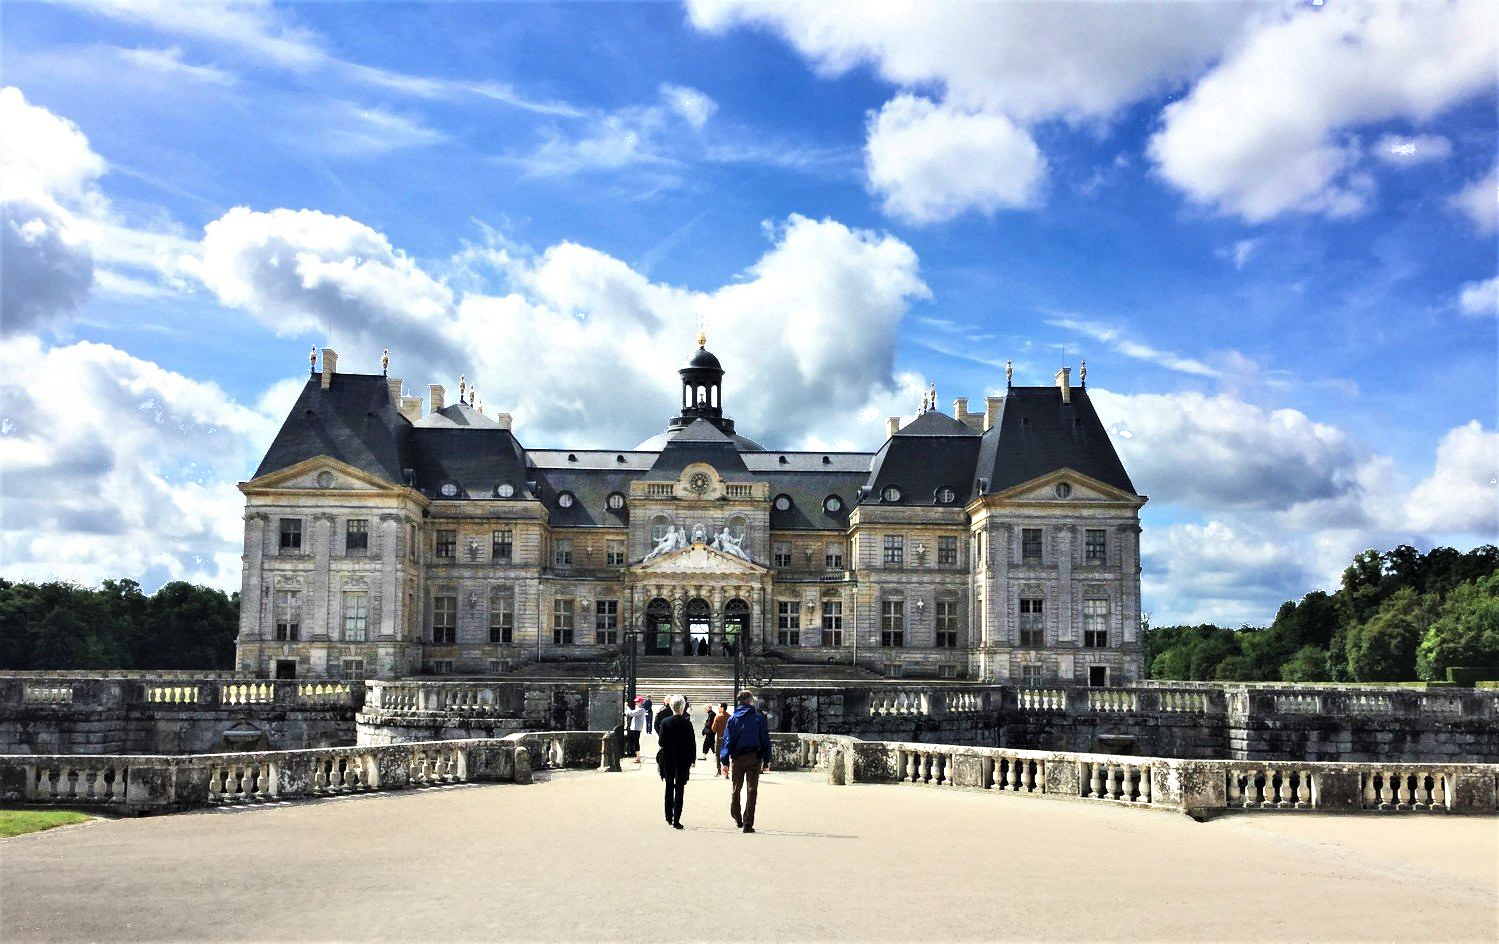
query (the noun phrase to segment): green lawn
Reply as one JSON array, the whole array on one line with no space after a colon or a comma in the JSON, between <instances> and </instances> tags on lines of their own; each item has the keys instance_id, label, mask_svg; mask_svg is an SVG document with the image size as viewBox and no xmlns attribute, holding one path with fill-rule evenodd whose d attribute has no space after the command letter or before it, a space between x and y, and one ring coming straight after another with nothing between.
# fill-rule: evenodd
<instances>
[{"instance_id":1,"label":"green lawn","mask_svg":"<svg viewBox=\"0 0 1499 944\"><path fill-rule=\"evenodd\" d=\"M0 838L9 837L56 827L84 822L93 818L88 814L67 810L27 809L0 809Z\"/></svg>"}]
</instances>

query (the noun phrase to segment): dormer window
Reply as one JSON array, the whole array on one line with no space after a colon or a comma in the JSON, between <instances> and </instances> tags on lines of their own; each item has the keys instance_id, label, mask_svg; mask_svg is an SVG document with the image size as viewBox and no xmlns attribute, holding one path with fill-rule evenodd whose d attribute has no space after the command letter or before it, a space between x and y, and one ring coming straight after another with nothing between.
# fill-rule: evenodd
<instances>
[{"instance_id":1,"label":"dormer window","mask_svg":"<svg viewBox=\"0 0 1499 944\"><path fill-rule=\"evenodd\" d=\"M620 511L624 509L625 505L625 499L624 495L618 492L613 492L606 498L606 504L609 510L614 511Z\"/></svg>"},{"instance_id":2,"label":"dormer window","mask_svg":"<svg viewBox=\"0 0 1499 944\"><path fill-rule=\"evenodd\" d=\"M558 507L566 509L572 507L575 502L575 497L571 492L565 491L560 493L557 498L557 503Z\"/></svg>"},{"instance_id":3,"label":"dormer window","mask_svg":"<svg viewBox=\"0 0 1499 944\"><path fill-rule=\"evenodd\" d=\"M776 510L784 512L790 510L792 506L791 498L787 495L783 494L777 496L774 501L774 506Z\"/></svg>"},{"instance_id":4,"label":"dormer window","mask_svg":"<svg viewBox=\"0 0 1499 944\"><path fill-rule=\"evenodd\" d=\"M884 502L889 503L895 503L900 501L902 497L902 493L899 487L895 485L887 485L882 491L881 495Z\"/></svg>"},{"instance_id":5,"label":"dormer window","mask_svg":"<svg viewBox=\"0 0 1499 944\"><path fill-rule=\"evenodd\" d=\"M515 489L512 483L506 482L496 483L494 490L495 496L499 498L511 498L515 493Z\"/></svg>"},{"instance_id":6,"label":"dormer window","mask_svg":"<svg viewBox=\"0 0 1499 944\"><path fill-rule=\"evenodd\" d=\"M825 513L830 514L835 514L841 511L843 507L842 499L835 495L829 495L824 499L823 506Z\"/></svg>"},{"instance_id":7,"label":"dormer window","mask_svg":"<svg viewBox=\"0 0 1499 944\"><path fill-rule=\"evenodd\" d=\"M944 486L937 489L935 495L937 503L942 504L952 504L956 499L956 493L952 488Z\"/></svg>"},{"instance_id":8,"label":"dormer window","mask_svg":"<svg viewBox=\"0 0 1499 944\"><path fill-rule=\"evenodd\" d=\"M440 492L443 497L452 498L458 495L459 489L456 483L452 482L444 482L440 488Z\"/></svg>"}]
</instances>

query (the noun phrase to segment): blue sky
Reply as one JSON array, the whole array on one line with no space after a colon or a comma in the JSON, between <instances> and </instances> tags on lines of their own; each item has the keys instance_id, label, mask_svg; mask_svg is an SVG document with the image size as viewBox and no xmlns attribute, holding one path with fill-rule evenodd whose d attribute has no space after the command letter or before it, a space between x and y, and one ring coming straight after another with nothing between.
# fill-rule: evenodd
<instances>
[{"instance_id":1,"label":"blue sky","mask_svg":"<svg viewBox=\"0 0 1499 944\"><path fill-rule=\"evenodd\" d=\"M1070 6L1064 4L776 5L704 2L677 4L7 4L3 13L6 387L0 422L0 559L7 576L238 582L238 492L288 406L312 343L338 348L345 370L374 371L383 346L414 393L469 377L490 409L514 412L525 445L630 445L657 430L671 409L673 373L702 320L728 370L727 405L748 435L785 448L821 443L876 449L886 414L912 412L929 382L943 403L998 392L1008 358L1020 383L1046 383L1059 365L1087 359L1091 387L1147 505L1145 601L1156 620L1265 621L1278 602L1332 581L1354 550L1403 542L1468 546L1496 539L1496 488L1496 16L1481 3Z\"/></svg>"}]
</instances>

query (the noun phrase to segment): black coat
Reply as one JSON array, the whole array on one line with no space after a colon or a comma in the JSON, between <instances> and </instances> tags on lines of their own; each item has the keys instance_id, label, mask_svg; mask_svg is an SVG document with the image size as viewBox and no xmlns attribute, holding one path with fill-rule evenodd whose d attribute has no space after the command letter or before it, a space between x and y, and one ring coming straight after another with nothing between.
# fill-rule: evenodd
<instances>
[{"instance_id":1,"label":"black coat","mask_svg":"<svg viewBox=\"0 0 1499 944\"><path fill-rule=\"evenodd\" d=\"M693 724L683 715L672 715L659 724L657 729L658 741L660 747L658 756L662 765L671 767L684 777L697 758L697 744Z\"/></svg>"}]
</instances>

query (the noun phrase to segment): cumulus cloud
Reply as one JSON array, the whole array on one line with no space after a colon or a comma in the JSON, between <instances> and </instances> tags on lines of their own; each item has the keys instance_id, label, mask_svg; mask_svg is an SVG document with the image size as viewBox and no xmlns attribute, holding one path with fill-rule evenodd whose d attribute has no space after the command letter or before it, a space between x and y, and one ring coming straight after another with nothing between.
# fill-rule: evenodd
<instances>
[{"instance_id":1,"label":"cumulus cloud","mask_svg":"<svg viewBox=\"0 0 1499 944\"><path fill-rule=\"evenodd\" d=\"M1491 317L1499 315L1499 275L1493 278L1466 283L1460 290L1458 302L1459 312L1470 317Z\"/></svg>"},{"instance_id":2,"label":"cumulus cloud","mask_svg":"<svg viewBox=\"0 0 1499 944\"><path fill-rule=\"evenodd\" d=\"M1494 536L1499 534L1499 432L1484 429L1476 420L1449 431L1439 443L1433 471L1411 490L1405 504L1405 520L1414 527L1439 533L1461 533Z\"/></svg>"},{"instance_id":3,"label":"cumulus cloud","mask_svg":"<svg viewBox=\"0 0 1499 944\"><path fill-rule=\"evenodd\" d=\"M727 370L725 403L749 436L774 433L784 446L803 441L842 442L851 434L850 416L866 416L871 430L894 405L915 402L920 381L895 374L895 329L913 301L928 295L914 250L894 237L794 215L771 229L773 245L734 282L707 292L657 283L605 253L567 241L533 254L510 247L477 252L501 275L505 291L456 293L376 231L356 221L311 211L256 212L240 207L206 227L198 275L226 306L241 309L282 335L312 334L344 353L348 368L390 346L399 369L418 384L469 375L489 405L515 413L522 441L532 446L565 441L622 447L659 430L676 400L676 373L702 317ZM578 364L608 366L580 373Z\"/></svg>"},{"instance_id":4,"label":"cumulus cloud","mask_svg":"<svg viewBox=\"0 0 1499 944\"><path fill-rule=\"evenodd\" d=\"M871 189L882 198L885 213L916 223L941 222L970 209L989 214L1001 208L1026 207L1036 203L1045 173L1045 161L1032 137L1002 114L991 112L962 112L918 96L902 95L886 103L869 121L866 148L866 172Z\"/></svg>"},{"instance_id":5,"label":"cumulus cloud","mask_svg":"<svg viewBox=\"0 0 1499 944\"><path fill-rule=\"evenodd\" d=\"M1197 83L1186 97L1166 107L1160 128L1148 148L1163 177L1197 202L1255 223L1291 210L1343 217L1364 211L1374 191L1354 129L1368 123L1393 120L1425 122L1466 99L1492 89L1496 50L1491 5L1479 0L1437 4L1339 4L1295 10L1255 31Z\"/></svg>"},{"instance_id":6,"label":"cumulus cloud","mask_svg":"<svg viewBox=\"0 0 1499 944\"><path fill-rule=\"evenodd\" d=\"M182 578L230 588L238 586L242 501L233 483L256 462L279 421L232 402L215 385L192 380L104 344L84 343L49 349L33 337L19 337L0 347L0 518L0 553L8 577L24 579L72 579L88 583L128 574L153 582Z\"/></svg>"},{"instance_id":7,"label":"cumulus cloud","mask_svg":"<svg viewBox=\"0 0 1499 944\"><path fill-rule=\"evenodd\" d=\"M1499 226L1499 164L1487 175L1463 188L1450 199L1450 205L1468 218L1474 227L1481 233L1493 233Z\"/></svg>"}]
</instances>

